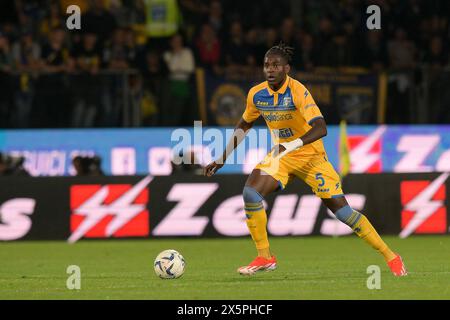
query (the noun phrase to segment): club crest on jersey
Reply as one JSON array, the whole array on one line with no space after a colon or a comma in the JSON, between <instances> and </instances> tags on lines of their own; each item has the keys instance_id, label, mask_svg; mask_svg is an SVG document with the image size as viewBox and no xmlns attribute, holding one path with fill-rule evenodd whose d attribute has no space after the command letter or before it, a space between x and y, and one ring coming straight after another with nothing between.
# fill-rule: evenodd
<instances>
[{"instance_id":1,"label":"club crest on jersey","mask_svg":"<svg viewBox=\"0 0 450 320\"><path fill-rule=\"evenodd\" d=\"M283 101L282 105L283 103L283 106L287 107L291 105L291 102L292 100L290 96L288 97L284 97Z\"/></svg>"}]
</instances>

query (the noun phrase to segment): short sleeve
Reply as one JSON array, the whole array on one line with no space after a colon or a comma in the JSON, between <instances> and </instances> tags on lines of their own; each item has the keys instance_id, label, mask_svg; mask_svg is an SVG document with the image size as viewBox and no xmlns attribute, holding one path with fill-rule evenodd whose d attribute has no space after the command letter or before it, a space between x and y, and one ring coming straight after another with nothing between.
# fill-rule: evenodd
<instances>
[{"instance_id":1,"label":"short sleeve","mask_svg":"<svg viewBox=\"0 0 450 320\"><path fill-rule=\"evenodd\" d=\"M295 89L296 98L299 103L300 110L306 122L311 125L315 119L324 118L319 108L307 88L300 84L298 84L296 90Z\"/></svg>"},{"instance_id":2,"label":"short sleeve","mask_svg":"<svg viewBox=\"0 0 450 320\"><path fill-rule=\"evenodd\" d=\"M245 111L242 117L247 123L251 123L255 121L260 115L260 113L254 104L253 99L254 95L254 91L250 90L247 96L247 100L246 107Z\"/></svg>"}]
</instances>

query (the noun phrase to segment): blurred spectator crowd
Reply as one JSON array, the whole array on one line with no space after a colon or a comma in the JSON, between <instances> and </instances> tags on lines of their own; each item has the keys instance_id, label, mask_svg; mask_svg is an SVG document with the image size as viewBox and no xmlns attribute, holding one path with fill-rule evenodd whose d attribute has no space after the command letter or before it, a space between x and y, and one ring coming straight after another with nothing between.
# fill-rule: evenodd
<instances>
[{"instance_id":1,"label":"blurred spectator crowd","mask_svg":"<svg viewBox=\"0 0 450 320\"><path fill-rule=\"evenodd\" d=\"M72 159L72 164L74 171L74 176L103 176L104 174L102 168L102 159L98 156L77 156ZM26 159L22 156L18 156L10 153L4 152L0 152L0 177L5 176L30 176L30 174L25 167L25 163Z\"/></svg>"},{"instance_id":2,"label":"blurred spectator crowd","mask_svg":"<svg viewBox=\"0 0 450 320\"><path fill-rule=\"evenodd\" d=\"M5 176L29 176L29 174L24 167L25 159L22 157L17 157L4 153L0 152L0 177Z\"/></svg>"},{"instance_id":3,"label":"blurred spectator crowd","mask_svg":"<svg viewBox=\"0 0 450 320\"><path fill-rule=\"evenodd\" d=\"M264 53L281 40L295 48L295 54L292 63L294 70L313 72L322 68L359 67L376 72L390 70L408 70L414 72L423 67L438 71L449 65L449 30L450 2L445 0L360 0L320 1L262 0L256 1L210 0L1 0L0 5L0 128L54 127L110 127L127 125L148 126L172 126L191 125L193 120L198 118L194 75L196 67L202 67L212 73L229 78L251 79L260 74ZM382 30L368 30L366 26L366 8L371 4L380 5ZM74 4L82 8L81 30L68 30L66 26L67 7ZM161 13L171 16L165 27L159 29L156 20ZM125 106L139 110L138 115L126 115Z\"/></svg>"}]
</instances>

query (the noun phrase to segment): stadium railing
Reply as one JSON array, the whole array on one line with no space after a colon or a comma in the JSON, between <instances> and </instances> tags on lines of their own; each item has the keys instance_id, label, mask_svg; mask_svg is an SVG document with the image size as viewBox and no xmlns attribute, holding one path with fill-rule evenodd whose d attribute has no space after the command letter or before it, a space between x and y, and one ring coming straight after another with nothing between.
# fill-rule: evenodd
<instances>
[{"instance_id":1,"label":"stadium railing","mask_svg":"<svg viewBox=\"0 0 450 320\"><path fill-rule=\"evenodd\" d=\"M29 71L6 73L1 74L0 105L0 115L1 113L0 127L8 128L95 127L137 127L141 125L140 102L144 84L141 76L138 70L128 69L124 70L103 70L93 74L89 73L71 72L54 73L38 71Z\"/></svg>"}]
</instances>

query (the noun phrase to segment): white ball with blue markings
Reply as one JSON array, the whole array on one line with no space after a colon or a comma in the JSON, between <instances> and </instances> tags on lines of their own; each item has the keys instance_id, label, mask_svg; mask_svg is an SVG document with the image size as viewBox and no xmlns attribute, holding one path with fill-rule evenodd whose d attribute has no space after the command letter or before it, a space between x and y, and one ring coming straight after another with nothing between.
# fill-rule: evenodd
<instances>
[{"instance_id":1,"label":"white ball with blue markings","mask_svg":"<svg viewBox=\"0 0 450 320\"><path fill-rule=\"evenodd\" d=\"M160 278L165 279L175 279L181 277L184 273L186 264L184 258L178 251L174 250L165 250L158 254L154 262L154 268L155 272Z\"/></svg>"}]
</instances>

